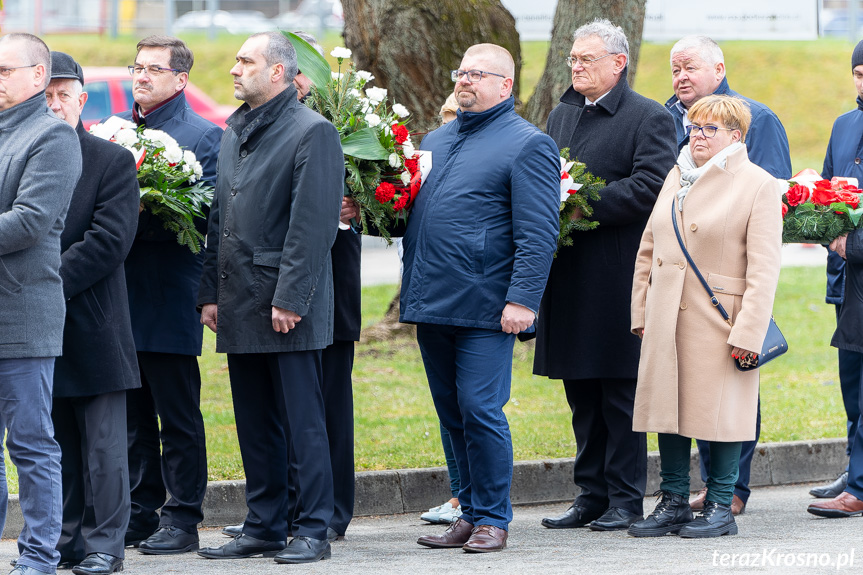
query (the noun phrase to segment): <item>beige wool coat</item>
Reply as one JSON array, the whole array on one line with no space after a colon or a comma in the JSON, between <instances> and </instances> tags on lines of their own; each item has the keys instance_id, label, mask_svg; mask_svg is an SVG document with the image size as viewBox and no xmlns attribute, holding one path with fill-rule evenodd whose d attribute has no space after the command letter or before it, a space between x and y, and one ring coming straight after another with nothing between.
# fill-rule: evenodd
<instances>
[{"instance_id":1,"label":"beige wool coat","mask_svg":"<svg viewBox=\"0 0 863 575\"><path fill-rule=\"evenodd\" d=\"M725 169L711 165L688 191L681 213L674 207L681 235L692 258L734 323L728 326L712 303L696 275L692 272L679 245L672 225L671 204L679 188L680 169L676 165L668 175L644 232L636 262L631 305L633 334L644 328L634 410L633 430L675 434L710 441L741 441L754 440L759 381L758 370L743 372L736 369L731 354L733 347L760 352L769 322L779 275L782 225L780 183L765 171L749 161L745 147L729 155Z\"/></svg>"}]
</instances>

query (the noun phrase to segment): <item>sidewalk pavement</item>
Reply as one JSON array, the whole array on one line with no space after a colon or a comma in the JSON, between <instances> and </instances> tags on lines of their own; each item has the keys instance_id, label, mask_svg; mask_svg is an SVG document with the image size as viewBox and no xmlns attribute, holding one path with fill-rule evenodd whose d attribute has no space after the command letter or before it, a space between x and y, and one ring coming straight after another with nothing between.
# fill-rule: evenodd
<instances>
[{"instance_id":1,"label":"sidewalk pavement","mask_svg":"<svg viewBox=\"0 0 863 575\"><path fill-rule=\"evenodd\" d=\"M146 556L133 549L126 549L126 571L135 574L175 573L209 575L228 573L284 574L289 573L319 574L372 573L379 575L414 573L432 574L464 571L509 574L540 573L544 575L581 573L593 575L690 574L700 575L773 573L785 575L821 573L860 573L863 568L863 544L860 537L863 521L858 517L847 519L822 519L806 513L809 484L754 489L747 511L737 518L740 534L713 539L687 540L671 535L659 538L635 539L622 532L594 532L587 529L551 530L541 527L540 518L561 513L567 504L515 506L507 549L501 553L467 554L460 549L430 550L414 543L419 536L441 532L445 527L424 524L416 513L356 518L349 528L345 539L332 544L332 558L312 565L298 566L277 565L272 559L258 558L224 561L203 559L194 553L171 556ZM201 530L201 546L219 546L229 541L215 529ZM0 561L5 562L18 555L14 540L0 541ZM645 499L645 514L654 509L654 497Z\"/></svg>"}]
</instances>

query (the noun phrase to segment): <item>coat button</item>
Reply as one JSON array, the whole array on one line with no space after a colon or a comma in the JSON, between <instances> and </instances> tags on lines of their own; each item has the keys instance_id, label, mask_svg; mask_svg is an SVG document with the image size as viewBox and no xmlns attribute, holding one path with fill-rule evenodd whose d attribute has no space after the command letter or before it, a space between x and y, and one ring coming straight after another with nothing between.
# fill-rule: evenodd
<instances>
[{"instance_id":1,"label":"coat button","mask_svg":"<svg viewBox=\"0 0 863 575\"><path fill-rule=\"evenodd\" d=\"M231 233L229 229L225 229L224 232L224 236L226 237L230 236L230 232Z\"/></svg>"},{"instance_id":2,"label":"coat button","mask_svg":"<svg viewBox=\"0 0 863 575\"><path fill-rule=\"evenodd\" d=\"M237 194L237 190L234 188L232 188L231 191L231 196L235 196Z\"/></svg>"},{"instance_id":3,"label":"coat button","mask_svg":"<svg viewBox=\"0 0 863 575\"><path fill-rule=\"evenodd\" d=\"M227 274L226 272L222 272L220 275L220 276L222 279L226 279L227 278Z\"/></svg>"},{"instance_id":4,"label":"coat button","mask_svg":"<svg viewBox=\"0 0 863 575\"><path fill-rule=\"evenodd\" d=\"M686 302L681 302L680 305L680 309L683 310L687 309L687 305Z\"/></svg>"},{"instance_id":5,"label":"coat button","mask_svg":"<svg viewBox=\"0 0 863 575\"><path fill-rule=\"evenodd\" d=\"M657 258L657 265L660 266L662 265L662 260L661 258Z\"/></svg>"},{"instance_id":6,"label":"coat button","mask_svg":"<svg viewBox=\"0 0 863 575\"><path fill-rule=\"evenodd\" d=\"M693 223L690 227L691 231L695 232L698 228L697 224Z\"/></svg>"},{"instance_id":7,"label":"coat button","mask_svg":"<svg viewBox=\"0 0 863 575\"><path fill-rule=\"evenodd\" d=\"M861 159L858 157L859 158L855 158L854 163L858 165L861 163Z\"/></svg>"},{"instance_id":8,"label":"coat button","mask_svg":"<svg viewBox=\"0 0 863 575\"><path fill-rule=\"evenodd\" d=\"M240 157L245 158L247 156L247 152L246 150L242 150L240 153Z\"/></svg>"},{"instance_id":9,"label":"coat button","mask_svg":"<svg viewBox=\"0 0 863 575\"><path fill-rule=\"evenodd\" d=\"M684 269L686 265L684 261L679 261L677 265L682 270Z\"/></svg>"}]
</instances>

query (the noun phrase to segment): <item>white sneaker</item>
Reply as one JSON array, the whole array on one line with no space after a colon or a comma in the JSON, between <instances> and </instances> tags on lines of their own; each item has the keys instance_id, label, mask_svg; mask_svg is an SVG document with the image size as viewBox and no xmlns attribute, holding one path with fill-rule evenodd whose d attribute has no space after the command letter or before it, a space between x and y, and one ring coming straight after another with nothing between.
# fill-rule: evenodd
<instances>
[{"instance_id":1,"label":"white sneaker","mask_svg":"<svg viewBox=\"0 0 863 575\"><path fill-rule=\"evenodd\" d=\"M447 524L454 523L461 515L461 507L459 506L455 508L448 502L447 502L439 506L432 508L427 512L423 513L419 518L423 520L435 524Z\"/></svg>"}]
</instances>

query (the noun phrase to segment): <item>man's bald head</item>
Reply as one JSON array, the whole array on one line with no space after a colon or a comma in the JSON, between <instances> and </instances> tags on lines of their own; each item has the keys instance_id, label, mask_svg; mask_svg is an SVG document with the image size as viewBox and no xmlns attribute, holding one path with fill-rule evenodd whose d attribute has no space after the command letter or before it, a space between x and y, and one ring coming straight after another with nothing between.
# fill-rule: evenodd
<instances>
[{"instance_id":1,"label":"man's bald head","mask_svg":"<svg viewBox=\"0 0 863 575\"><path fill-rule=\"evenodd\" d=\"M508 50L498 45L486 43L471 46L464 54L464 59L468 56L482 58L488 61L495 68L486 71L501 74L508 78L513 78L515 73L515 67L513 58Z\"/></svg>"}]
</instances>

